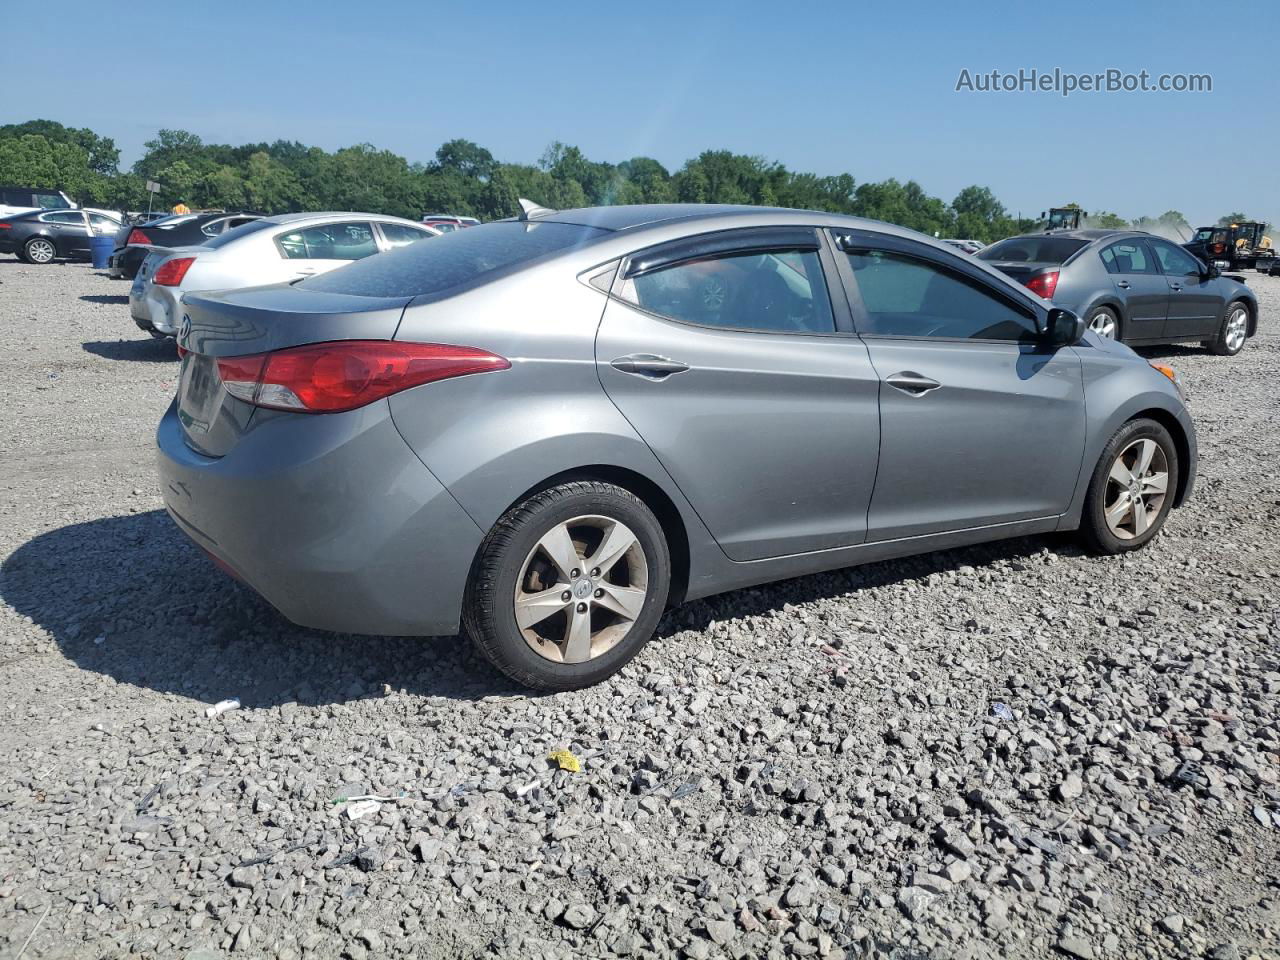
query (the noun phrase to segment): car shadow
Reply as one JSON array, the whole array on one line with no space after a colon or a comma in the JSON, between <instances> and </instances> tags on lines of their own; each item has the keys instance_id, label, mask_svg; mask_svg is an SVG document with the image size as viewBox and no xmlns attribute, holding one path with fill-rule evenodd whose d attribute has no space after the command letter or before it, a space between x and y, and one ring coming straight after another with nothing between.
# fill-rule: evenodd
<instances>
[{"instance_id":1,"label":"car shadow","mask_svg":"<svg viewBox=\"0 0 1280 960\"><path fill-rule=\"evenodd\" d=\"M145 340L92 341L81 344L85 351L105 359L142 362L176 362L178 358L174 342L169 338L161 339L149 337Z\"/></svg>"},{"instance_id":2,"label":"car shadow","mask_svg":"<svg viewBox=\"0 0 1280 960\"><path fill-rule=\"evenodd\" d=\"M490 667L463 637L407 638L332 634L291 624L250 589L222 573L180 532L163 510L70 524L41 534L19 547L0 567L0 598L52 636L68 661L121 683L210 702L236 696L245 707L267 707L291 701L318 706L382 694L383 686L417 695L471 700L528 693ZM1046 538L1024 538L793 579L716 596L666 612L657 635L704 629L712 621L779 610L784 606L921 577L965 564L976 565L1034 554L1045 547Z\"/></svg>"},{"instance_id":3,"label":"car shadow","mask_svg":"<svg viewBox=\"0 0 1280 960\"><path fill-rule=\"evenodd\" d=\"M1146 359L1156 359L1176 357L1205 356L1212 354L1199 344L1168 344L1166 345L1140 346L1133 347L1134 351L1140 356Z\"/></svg>"},{"instance_id":4,"label":"car shadow","mask_svg":"<svg viewBox=\"0 0 1280 960\"><path fill-rule=\"evenodd\" d=\"M85 302L100 304L119 305L123 305L129 303L127 295L83 295L78 298Z\"/></svg>"}]
</instances>

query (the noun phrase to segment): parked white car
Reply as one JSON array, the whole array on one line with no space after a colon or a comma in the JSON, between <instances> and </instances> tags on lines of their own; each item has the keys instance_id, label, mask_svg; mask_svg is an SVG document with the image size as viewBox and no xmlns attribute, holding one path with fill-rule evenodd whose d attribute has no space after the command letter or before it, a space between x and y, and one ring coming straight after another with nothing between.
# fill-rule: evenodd
<instances>
[{"instance_id":1,"label":"parked white car","mask_svg":"<svg viewBox=\"0 0 1280 960\"><path fill-rule=\"evenodd\" d=\"M186 292L232 289L291 281L320 274L371 255L441 234L440 230L405 219L368 213L329 212L289 214L263 218L230 230L198 246L153 247L139 269L129 294L131 315L139 327L157 337L175 336L182 316L181 299Z\"/></svg>"}]
</instances>

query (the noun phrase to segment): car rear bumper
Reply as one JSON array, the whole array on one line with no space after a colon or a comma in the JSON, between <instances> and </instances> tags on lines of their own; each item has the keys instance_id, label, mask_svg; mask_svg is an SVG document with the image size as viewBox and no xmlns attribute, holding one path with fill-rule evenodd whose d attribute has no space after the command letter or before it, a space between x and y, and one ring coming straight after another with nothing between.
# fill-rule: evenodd
<instances>
[{"instance_id":1,"label":"car rear bumper","mask_svg":"<svg viewBox=\"0 0 1280 960\"><path fill-rule=\"evenodd\" d=\"M441 635L457 633L468 572L483 533L408 447L392 422L385 402L343 414L315 416L256 411L255 420L228 455L215 459L196 453L185 443L175 406L171 405L157 429L158 466L166 508L186 534L296 624L319 629L366 634Z\"/></svg>"},{"instance_id":2,"label":"car rear bumper","mask_svg":"<svg viewBox=\"0 0 1280 960\"><path fill-rule=\"evenodd\" d=\"M180 293L176 288L162 287L135 279L129 295L130 313L136 324L143 329L153 330L171 336L176 335L181 313Z\"/></svg>"}]
</instances>

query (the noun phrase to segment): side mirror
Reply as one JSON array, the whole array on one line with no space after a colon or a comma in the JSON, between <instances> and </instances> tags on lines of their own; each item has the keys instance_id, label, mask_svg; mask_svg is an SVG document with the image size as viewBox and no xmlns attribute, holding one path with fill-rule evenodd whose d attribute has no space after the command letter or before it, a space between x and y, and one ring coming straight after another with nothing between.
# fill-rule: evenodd
<instances>
[{"instance_id":1,"label":"side mirror","mask_svg":"<svg viewBox=\"0 0 1280 960\"><path fill-rule=\"evenodd\" d=\"M1045 341L1052 346L1068 346L1077 343L1083 338L1086 328L1085 320L1070 311L1062 308L1055 307L1049 310L1045 334Z\"/></svg>"},{"instance_id":2,"label":"side mirror","mask_svg":"<svg viewBox=\"0 0 1280 960\"><path fill-rule=\"evenodd\" d=\"M1221 271L1215 263L1209 263L1205 271L1205 277L1208 279L1213 279L1221 276Z\"/></svg>"}]
</instances>

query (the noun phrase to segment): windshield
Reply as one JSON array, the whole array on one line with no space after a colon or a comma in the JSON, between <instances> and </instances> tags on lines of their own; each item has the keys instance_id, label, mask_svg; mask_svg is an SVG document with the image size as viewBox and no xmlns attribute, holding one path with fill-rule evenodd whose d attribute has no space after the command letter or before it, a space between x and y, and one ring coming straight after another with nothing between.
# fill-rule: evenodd
<instances>
[{"instance_id":1,"label":"windshield","mask_svg":"<svg viewBox=\"0 0 1280 960\"><path fill-rule=\"evenodd\" d=\"M516 221L502 221L457 231L361 260L332 272L303 281L300 286L321 291L368 297L408 297L439 294L474 282L484 277L531 262L559 251L585 246L609 233L599 228L554 222L532 223Z\"/></svg>"},{"instance_id":2,"label":"windshield","mask_svg":"<svg viewBox=\"0 0 1280 960\"><path fill-rule=\"evenodd\" d=\"M1052 263L1061 264L1086 245L1087 241L1062 237L1028 236L1011 238L996 243L977 254L978 258L985 261Z\"/></svg>"}]
</instances>

